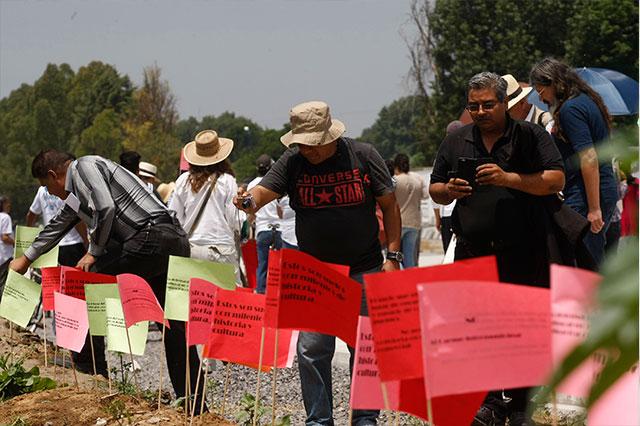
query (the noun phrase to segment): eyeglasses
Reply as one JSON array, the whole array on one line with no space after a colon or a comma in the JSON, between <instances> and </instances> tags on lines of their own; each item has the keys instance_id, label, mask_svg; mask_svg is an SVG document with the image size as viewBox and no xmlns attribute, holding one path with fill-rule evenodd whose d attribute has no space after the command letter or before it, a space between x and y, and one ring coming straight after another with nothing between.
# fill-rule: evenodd
<instances>
[{"instance_id":1,"label":"eyeglasses","mask_svg":"<svg viewBox=\"0 0 640 426\"><path fill-rule=\"evenodd\" d=\"M489 111L496 107L496 105L499 103L495 102L486 102L481 104L477 103L471 103L467 104L466 109L470 112L478 112L481 108L485 111Z\"/></svg>"}]
</instances>

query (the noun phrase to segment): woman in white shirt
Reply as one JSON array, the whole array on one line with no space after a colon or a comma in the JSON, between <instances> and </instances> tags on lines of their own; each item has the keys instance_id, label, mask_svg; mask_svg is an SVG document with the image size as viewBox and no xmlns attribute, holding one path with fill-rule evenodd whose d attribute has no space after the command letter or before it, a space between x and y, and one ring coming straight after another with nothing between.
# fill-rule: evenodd
<instances>
[{"instance_id":1,"label":"woman in white shirt","mask_svg":"<svg viewBox=\"0 0 640 426\"><path fill-rule=\"evenodd\" d=\"M169 209L174 210L178 219L189 236L192 258L204 259L220 263L228 263L234 266L237 283L240 283L239 265L236 240L245 217L244 213L235 208L232 201L237 192L237 185L231 165L227 159L233 148L233 140L219 137L214 130L205 130L197 134L195 140L185 146L184 156L190 166L189 171L183 174L177 179L175 189L169 202Z\"/></svg>"}]
</instances>

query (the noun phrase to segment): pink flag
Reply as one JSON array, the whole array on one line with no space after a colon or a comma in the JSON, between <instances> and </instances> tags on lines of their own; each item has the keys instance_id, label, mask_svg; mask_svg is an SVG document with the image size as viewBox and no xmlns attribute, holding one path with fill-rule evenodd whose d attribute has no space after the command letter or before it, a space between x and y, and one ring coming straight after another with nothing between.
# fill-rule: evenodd
<instances>
[{"instance_id":1,"label":"pink flag","mask_svg":"<svg viewBox=\"0 0 640 426\"><path fill-rule=\"evenodd\" d=\"M559 366L567 354L585 339L588 333L589 324L587 316L591 310L596 290L602 277L593 272L571 267L556 265L551 265L550 275L551 279L552 325L552 342L554 366ZM558 392L580 397L586 397L597 373L600 369L599 365L591 358L585 362L557 387Z\"/></svg>"},{"instance_id":2,"label":"pink flag","mask_svg":"<svg viewBox=\"0 0 640 426\"><path fill-rule=\"evenodd\" d=\"M354 372L352 378L350 402L352 409L385 409L373 345L370 322L369 317L360 317L358 339L356 346ZM440 426L454 426L471 424L473 417L486 397L486 391L472 394L454 395L432 398L432 404L435 423ZM424 420L428 419L425 389L423 378L385 382L390 409L411 414Z\"/></svg>"},{"instance_id":3,"label":"pink flag","mask_svg":"<svg viewBox=\"0 0 640 426\"><path fill-rule=\"evenodd\" d=\"M639 391L640 376L637 363L631 371L622 376L612 387L607 390L589 411L587 424L590 426L608 426L612 425L621 426L636 426L640 424L639 408L639 402L640 398Z\"/></svg>"},{"instance_id":4,"label":"pink flag","mask_svg":"<svg viewBox=\"0 0 640 426\"><path fill-rule=\"evenodd\" d=\"M116 283L116 277L109 275L82 271L74 268L62 267L61 274L61 288L60 292L66 295L80 299L85 301L84 284L112 283Z\"/></svg>"},{"instance_id":5,"label":"pink flag","mask_svg":"<svg viewBox=\"0 0 640 426\"><path fill-rule=\"evenodd\" d=\"M60 281L61 267L46 267L41 269L41 273L42 279L41 278L42 292L42 305L44 311L50 311L54 310L55 303L54 302L54 292L60 292Z\"/></svg>"},{"instance_id":6,"label":"pink flag","mask_svg":"<svg viewBox=\"0 0 640 426\"><path fill-rule=\"evenodd\" d=\"M279 284L272 282L267 285L268 302L267 311L273 310L268 315L267 326L317 332L339 337L353 348L355 344L362 289L360 284L335 270L335 265L329 266L310 255L296 250L282 249L279 253L281 270L277 273ZM272 292L275 288L277 295Z\"/></svg>"},{"instance_id":7,"label":"pink flag","mask_svg":"<svg viewBox=\"0 0 640 426\"><path fill-rule=\"evenodd\" d=\"M204 353L206 357L253 366L257 366L259 362L260 347L265 310L265 296L260 294L217 289L216 300L212 323L207 345ZM293 334L292 330L278 330L278 342L277 367L282 368L289 365L290 345ZM275 329L266 328L263 352L263 366L274 366L273 358L275 343Z\"/></svg>"},{"instance_id":8,"label":"pink flag","mask_svg":"<svg viewBox=\"0 0 640 426\"><path fill-rule=\"evenodd\" d=\"M456 262L452 264L408 269L401 271L365 275L366 293L374 340L374 346L379 365L380 374L383 381L417 378L423 377L421 336L420 335L420 321L418 305L417 284L438 281L461 280L499 280L495 257L483 257Z\"/></svg>"},{"instance_id":9,"label":"pink flag","mask_svg":"<svg viewBox=\"0 0 640 426\"><path fill-rule=\"evenodd\" d=\"M358 324L358 332L355 350L355 359L351 383L350 396L350 404L352 409L383 409L398 410L398 403L400 388L398 381L385 382L387 397L388 408L385 404L383 396L380 378L378 373L377 362L373 348L373 339L369 317L360 316Z\"/></svg>"},{"instance_id":10,"label":"pink flag","mask_svg":"<svg viewBox=\"0 0 640 426\"><path fill-rule=\"evenodd\" d=\"M84 345L86 337L89 327L87 310L85 301L56 292L54 292L55 316L56 338L56 344L61 347L77 352L81 351Z\"/></svg>"},{"instance_id":11,"label":"pink flag","mask_svg":"<svg viewBox=\"0 0 640 426\"><path fill-rule=\"evenodd\" d=\"M137 323L143 321L154 321L158 323L166 322L167 327L169 322L164 320L164 313L156 297L148 283L142 278L133 274L118 274L117 279L118 287L124 315L126 327L128 328Z\"/></svg>"},{"instance_id":12,"label":"pink flag","mask_svg":"<svg viewBox=\"0 0 640 426\"><path fill-rule=\"evenodd\" d=\"M206 344L209 335L216 294L218 287L209 281L197 278L191 278L189 282L189 320L187 324L187 341L189 345Z\"/></svg>"},{"instance_id":13,"label":"pink flag","mask_svg":"<svg viewBox=\"0 0 640 426\"><path fill-rule=\"evenodd\" d=\"M494 282L462 281L453 281L418 285L424 359L423 364L428 395L432 397L489 390L534 386L543 384L551 366L550 294L548 289Z\"/></svg>"}]
</instances>

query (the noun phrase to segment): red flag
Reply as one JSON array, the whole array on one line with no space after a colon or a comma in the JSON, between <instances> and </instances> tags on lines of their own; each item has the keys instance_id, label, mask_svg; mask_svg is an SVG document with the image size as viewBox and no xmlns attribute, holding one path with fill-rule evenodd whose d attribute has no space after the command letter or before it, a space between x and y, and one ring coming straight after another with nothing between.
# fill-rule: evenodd
<instances>
[{"instance_id":1,"label":"red flag","mask_svg":"<svg viewBox=\"0 0 640 426\"><path fill-rule=\"evenodd\" d=\"M445 396L432 398L431 401L434 424L438 426L452 426L467 425L471 424L476 413L486 397L487 392L478 392L465 394ZM405 412L416 416L426 420L428 419L427 408L427 403L423 378L417 378L400 381L399 411Z\"/></svg>"},{"instance_id":2,"label":"red flag","mask_svg":"<svg viewBox=\"0 0 640 426\"><path fill-rule=\"evenodd\" d=\"M204 353L206 357L252 366L257 366L259 362L260 347L265 308L265 296L261 294L223 290L218 288L216 296L214 313L207 345ZM291 330L278 330L278 346L277 367L282 368L288 365L289 351L293 333ZM274 366L273 359L276 330L266 327L262 366Z\"/></svg>"},{"instance_id":3,"label":"red flag","mask_svg":"<svg viewBox=\"0 0 640 426\"><path fill-rule=\"evenodd\" d=\"M73 297L83 300L85 300L84 288L84 284L113 283L117 282L116 276L82 271L74 268L62 267L61 274L61 293Z\"/></svg>"},{"instance_id":4,"label":"red flag","mask_svg":"<svg viewBox=\"0 0 640 426\"><path fill-rule=\"evenodd\" d=\"M42 305L44 311L53 311L55 306L54 301L54 292L60 292L60 283L61 267L46 267L41 269L41 273L42 279L41 278L42 292Z\"/></svg>"},{"instance_id":5,"label":"red flag","mask_svg":"<svg viewBox=\"0 0 640 426\"><path fill-rule=\"evenodd\" d=\"M206 344L208 339L214 307L216 294L218 287L214 284L208 281L197 278L191 278L189 282L189 320L187 324L187 341L189 345L202 344Z\"/></svg>"},{"instance_id":6,"label":"red flag","mask_svg":"<svg viewBox=\"0 0 640 426\"><path fill-rule=\"evenodd\" d=\"M265 301L266 310L264 320L264 326L272 328L277 328L277 317L279 310L279 300L282 264L282 250L270 250L268 258L268 267L266 285L266 303Z\"/></svg>"},{"instance_id":7,"label":"red flag","mask_svg":"<svg viewBox=\"0 0 640 426\"><path fill-rule=\"evenodd\" d=\"M245 267L247 281L248 287L253 289L257 287L257 269L258 265L257 246L255 239L251 239L244 243L241 247L242 257Z\"/></svg>"},{"instance_id":8,"label":"red flag","mask_svg":"<svg viewBox=\"0 0 640 426\"><path fill-rule=\"evenodd\" d=\"M452 264L410 269L399 271L365 275L366 294L374 338L374 346L382 381L400 380L423 377L421 338L417 288L417 284L438 281L463 280L491 280L498 281L497 265L494 257L483 257L456 262Z\"/></svg>"},{"instance_id":9,"label":"red flag","mask_svg":"<svg viewBox=\"0 0 640 426\"><path fill-rule=\"evenodd\" d=\"M164 321L164 313L156 297L148 283L142 278L133 274L118 274L117 279L118 287L124 315L126 328L128 328L137 323L143 321L154 321L160 323L165 322L168 327L168 321Z\"/></svg>"},{"instance_id":10,"label":"red flag","mask_svg":"<svg viewBox=\"0 0 640 426\"><path fill-rule=\"evenodd\" d=\"M271 315L275 315L275 328L284 328L316 332L332 335L340 338L352 347L356 344L357 324L361 301L362 288L360 284L335 270L335 265L330 266L305 253L289 249L281 249L280 253L281 259L281 269L279 273L273 268L280 284L271 283L267 287L268 299L267 310L276 309L276 313L267 314L269 325L273 324ZM269 294L277 286L277 295Z\"/></svg>"}]
</instances>

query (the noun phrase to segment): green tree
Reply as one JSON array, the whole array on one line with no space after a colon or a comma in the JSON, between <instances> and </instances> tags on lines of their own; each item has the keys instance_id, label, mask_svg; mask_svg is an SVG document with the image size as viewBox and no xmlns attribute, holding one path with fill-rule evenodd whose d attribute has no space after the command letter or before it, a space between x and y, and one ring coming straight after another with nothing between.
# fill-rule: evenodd
<instances>
[{"instance_id":1,"label":"green tree","mask_svg":"<svg viewBox=\"0 0 640 426\"><path fill-rule=\"evenodd\" d=\"M634 0L578 0L573 14L567 21L566 58L568 62L575 66L584 66L610 68L616 70L636 79L638 75L638 2Z\"/></svg>"},{"instance_id":2,"label":"green tree","mask_svg":"<svg viewBox=\"0 0 640 426\"><path fill-rule=\"evenodd\" d=\"M360 140L373 144L384 158L391 158L398 153L402 153L412 156L420 152L424 153L421 158L424 162L426 153L428 161L432 160L434 153L433 149L425 149L426 136L421 125L426 114L426 100L419 96L409 96L401 98L382 108L374 124L370 127L363 130ZM414 164L414 166L420 166L425 164Z\"/></svg>"},{"instance_id":3,"label":"green tree","mask_svg":"<svg viewBox=\"0 0 640 426\"><path fill-rule=\"evenodd\" d=\"M93 121L99 113L106 109L112 109L117 115L126 114L132 103L133 87L128 76L121 76L113 66L98 61L94 61L89 64L80 68L71 83L71 87L67 95L72 113L71 134L76 143L84 130L92 125Z\"/></svg>"},{"instance_id":4,"label":"green tree","mask_svg":"<svg viewBox=\"0 0 640 426\"><path fill-rule=\"evenodd\" d=\"M122 150L123 132L121 118L116 112L111 109L105 109L96 116L91 126L83 130L78 143L75 149L75 153L78 157L86 155L97 155L114 160L117 159Z\"/></svg>"},{"instance_id":5,"label":"green tree","mask_svg":"<svg viewBox=\"0 0 640 426\"><path fill-rule=\"evenodd\" d=\"M412 62L411 77L421 95L430 97L423 126L427 132L426 152L441 143L447 123L459 117L465 105L465 87L470 77L479 72L488 70L503 74L510 73L520 80L526 80L532 64L546 55L564 56L563 42L566 32L566 20L576 0L543 0L535 2L515 2L507 0L441 0L434 2L426 0L415 0L411 10L411 22L415 27L417 35L408 41ZM552 24L553 31L547 31Z\"/></svg>"}]
</instances>

